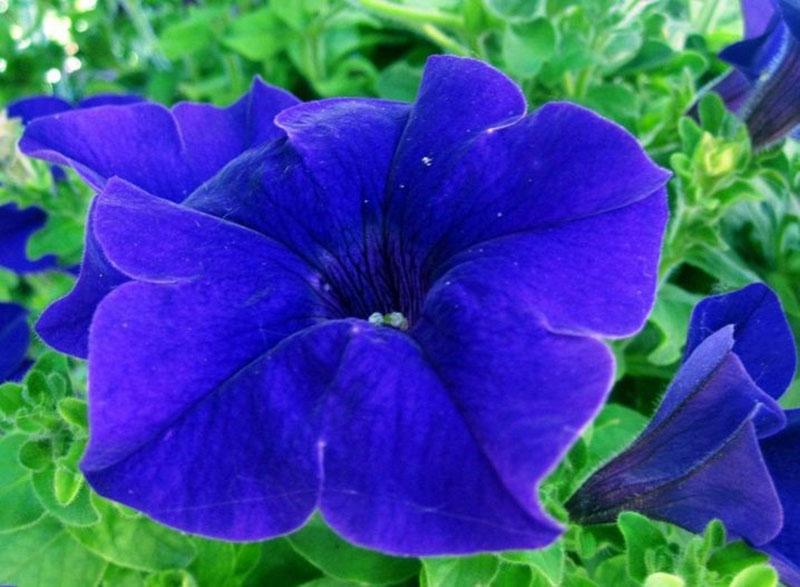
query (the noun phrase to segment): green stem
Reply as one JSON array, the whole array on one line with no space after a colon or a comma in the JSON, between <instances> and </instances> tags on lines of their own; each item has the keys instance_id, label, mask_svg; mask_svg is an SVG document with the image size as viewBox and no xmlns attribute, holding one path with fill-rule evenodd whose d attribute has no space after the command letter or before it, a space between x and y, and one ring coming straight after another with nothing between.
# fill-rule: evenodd
<instances>
[{"instance_id":1,"label":"green stem","mask_svg":"<svg viewBox=\"0 0 800 587\"><path fill-rule=\"evenodd\" d=\"M706 0L704 4L698 20L699 32L705 36L712 27L712 25L716 20L718 9L720 4L718 0Z\"/></svg>"},{"instance_id":2,"label":"green stem","mask_svg":"<svg viewBox=\"0 0 800 587\"><path fill-rule=\"evenodd\" d=\"M465 47L436 27L430 24L426 24L421 27L421 33L443 49L451 53L459 55L469 55L470 53L469 49Z\"/></svg>"},{"instance_id":3,"label":"green stem","mask_svg":"<svg viewBox=\"0 0 800 587\"><path fill-rule=\"evenodd\" d=\"M463 17L457 15L445 13L437 10L424 8L417 8L399 5L385 0L356 0L362 7L372 12L388 18L393 18L404 22L422 25L434 25L457 29L462 29L464 25Z\"/></svg>"},{"instance_id":4,"label":"green stem","mask_svg":"<svg viewBox=\"0 0 800 587\"><path fill-rule=\"evenodd\" d=\"M150 57L159 69L167 69L170 65L169 61L160 51L158 39L150 22L147 16L143 11L139 0L118 0L119 4L128 15L140 38L144 39L146 43Z\"/></svg>"}]
</instances>

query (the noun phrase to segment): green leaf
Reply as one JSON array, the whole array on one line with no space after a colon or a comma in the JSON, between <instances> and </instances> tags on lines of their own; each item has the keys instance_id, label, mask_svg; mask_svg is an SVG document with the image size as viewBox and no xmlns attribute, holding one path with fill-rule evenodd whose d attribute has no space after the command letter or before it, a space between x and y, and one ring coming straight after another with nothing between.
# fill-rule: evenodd
<instances>
[{"instance_id":1,"label":"green leaf","mask_svg":"<svg viewBox=\"0 0 800 587\"><path fill-rule=\"evenodd\" d=\"M30 483L30 471L21 465L18 459L18 455L22 446L27 442L27 436L20 434L12 434L0 438L0 533L29 525L37 520L43 515L44 511L34 493Z\"/></svg>"},{"instance_id":2,"label":"green leaf","mask_svg":"<svg viewBox=\"0 0 800 587\"><path fill-rule=\"evenodd\" d=\"M552 585L556 586L562 584L565 562L564 542L560 540L545 548L533 550L506 552L500 554L500 559L510 562L524 564L534 569L540 574Z\"/></svg>"},{"instance_id":3,"label":"green leaf","mask_svg":"<svg viewBox=\"0 0 800 587\"><path fill-rule=\"evenodd\" d=\"M731 577L748 567L768 561L769 557L762 552L753 549L741 541L736 541L728 544L712 553L707 563L708 569L715 572L722 577Z\"/></svg>"},{"instance_id":4,"label":"green leaf","mask_svg":"<svg viewBox=\"0 0 800 587\"><path fill-rule=\"evenodd\" d=\"M57 521L48 516L32 526L3 536L0 542L0 583L12 584L18 587L87 587L98 583L106 568L106 563L76 542Z\"/></svg>"},{"instance_id":5,"label":"green leaf","mask_svg":"<svg viewBox=\"0 0 800 587\"><path fill-rule=\"evenodd\" d=\"M422 78L422 68L413 66L405 61L397 61L380 72L377 82L378 95L382 98L403 101L413 101L416 96L418 88Z\"/></svg>"},{"instance_id":6,"label":"green leaf","mask_svg":"<svg viewBox=\"0 0 800 587\"><path fill-rule=\"evenodd\" d=\"M661 341L655 349L649 353L648 360L655 365L670 365L676 362L681 358L682 350L693 306L699 301L700 296L692 294L677 286L669 283L664 283L659 290L655 305L649 319L658 328L662 335Z\"/></svg>"},{"instance_id":7,"label":"green leaf","mask_svg":"<svg viewBox=\"0 0 800 587\"><path fill-rule=\"evenodd\" d=\"M0 385L0 414L10 417L14 415L19 410L25 406L25 402L23 394L23 387L17 383L8 382Z\"/></svg>"},{"instance_id":8,"label":"green leaf","mask_svg":"<svg viewBox=\"0 0 800 587\"><path fill-rule=\"evenodd\" d=\"M638 73L647 72L663 66L670 61L674 54L673 49L667 44L663 42L655 40L646 40L635 57L621 67L617 73L623 75L631 75Z\"/></svg>"},{"instance_id":9,"label":"green leaf","mask_svg":"<svg viewBox=\"0 0 800 587\"><path fill-rule=\"evenodd\" d=\"M160 47L166 57L170 59L178 59L205 49L215 40L215 28L219 28L221 22L224 18L226 10L220 7L207 7L193 10L188 18L183 19L165 28L160 35Z\"/></svg>"},{"instance_id":10,"label":"green leaf","mask_svg":"<svg viewBox=\"0 0 800 587\"><path fill-rule=\"evenodd\" d=\"M79 542L96 554L111 563L134 569L153 572L186 567L195 557L196 552L190 538L154 522L142 516L130 517L122 516L111 503L96 498L93 503L101 517L100 523L87 527L71 527L67 530Z\"/></svg>"},{"instance_id":11,"label":"green leaf","mask_svg":"<svg viewBox=\"0 0 800 587\"><path fill-rule=\"evenodd\" d=\"M756 565L747 568L737 574L731 583L729 587L777 587L778 583L778 574L773 568L767 565Z\"/></svg>"},{"instance_id":12,"label":"green leaf","mask_svg":"<svg viewBox=\"0 0 800 587\"><path fill-rule=\"evenodd\" d=\"M279 585L289 587L300 585L319 577L321 573L318 568L312 565L293 548L285 538L278 538L254 546L260 549L260 556L254 568L245 575L244 587L261 587L265 585Z\"/></svg>"},{"instance_id":13,"label":"green leaf","mask_svg":"<svg viewBox=\"0 0 800 587\"><path fill-rule=\"evenodd\" d=\"M346 581L343 581L328 577L322 577L303 583L301 587L358 587L358 584Z\"/></svg>"},{"instance_id":14,"label":"green leaf","mask_svg":"<svg viewBox=\"0 0 800 587\"><path fill-rule=\"evenodd\" d=\"M69 376L69 364L66 356L57 352L47 351L37 359L32 367L32 371L37 371L47 375L53 373L58 373L67 377Z\"/></svg>"},{"instance_id":15,"label":"green leaf","mask_svg":"<svg viewBox=\"0 0 800 587\"><path fill-rule=\"evenodd\" d=\"M102 587L145 587L146 577L142 572L112 565L108 565L102 579Z\"/></svg>"},{"instance_id":16,"label":"green leaf","mask_svg":"<svg viewBox=\"0 0 800 587\"><path fill-rule=\"evenodd\" d=\"M223 585L235 576L236 566L236 550L237 546L231 543L225 543L198 539L193 541L197 554L188 569L200 585Z\"/></svg>"},{"instance_id":17,"label":"green leaf","mask_svg":"<svg viewBox=\"0 0 800 587\"><path fill-rule=\"evenodd\" d=\"M644 583L644 587L685 587L685 582L681 577L666 573L659 572L651 574L647 577Z\"/></svg>"},{"instance_id":18,"label":"green leaf","mask_svg":"<svg viewBox=\"0 0 800 587\"><path fill-rule=\"evenodd\" d=\"M489 585L492 587L528 587L532 585L534 578L530 567L519 564L501 563L496 574Z\"/></svg>"},{"instance_id":19,"label":"green leaf","mask_svg":"<svg viewBox=\"0 0 800 587\"><path fill-rule=\"evenodd\" d=\"M717 518L707 524L702 536L702 549L701 554L704 565L710 556L715 550L724 546L727 541L727 535L726 530L722 521Z\"/></svg>"},{"instance_id":20,"label":"green leaf","mask_svg":"<svg viewBox=\"0 0 800 587\"><path fill-rule=\"evenodd\" d=\"M490 11L503 18L508 19L517 19L528 20L538 15L540 11L541 0L486 0L486 4Z\"/></svg>"},{"instance_id":21,"label":"green leaf","mask_svg":"<svg viewBox=\"0 0 800 587\"><path fill-rule=\"evenodd\" d=\"M616 455L629 445L645 427L648 420L643 415L636 411L621 405L612 403L606 405L597 417L586 435L587 453L586 471L590 472Z\"/></svg>"},{"instance_id":22,"label":"green leaf","mask_svg":"<svg viewBox=\"0 0 800 587\"><path fill-rule=\"evenodd\" d=\"M33 471L41 471L48 467L53 462L52 446L49 440L30 440L21 445L18 457L20 462L24 467Z\"/></svg>"},{"instance_id":23,"label":"green leaf","mask_svg":"<svg viewBox=\"0 0 800 587\"><path fill-rule=\"evenodd\" d=\"M538 18L527 22L510 24L503 37L503 58L507 69L512 75L522 78L534 76L538 73L544 63L554 55L556 44L556 32L550 21L545 18Z\"/></svg>"},{"instance_id":24,"label":"green leaf","mask_svg":"<svg viewBox=\"0 0 800 587\"><path fill-rule=\"evenodd\" d=\"M625 555L617 555L603 561L594 572L594 578L599 585L619 587L639 587L642 582L632 580L629 576L627 563Z\"/></svg>"},{"instance_id":25,"label":"green leaf","mask_svg":"<svg viewBox=\"0 0 800 587\"><path fill-rule=\"evenodd\" d=\"M704 244L700 244L691 248L686 255L686 261L715 277L728 289L743 287L755 281L760 281L759 275L753 271L731 251L723 251Z\"/></svg>"},{"instance_id":26,"label":"green leaf","mask_svg":"<svg viewBox=\"0 0 800 587\"><path fill-rule=\"evenodd\" d=\"M54 483L54 495L58 503L64 507L68 506L75 501L83 485L83 478L81 474L70 470L62 466L56 466L53 479Z\"/></svg>"},{"instance_id":27,"label":"green leaf","mask_svg":"<svg viewBox=\"0 0 800 587\"><path fill-rule=\"evenodd\" d=\"M70 424L86 431L88 424L86 401L73 397L67 397L60 400L57 407L59 413L64 420Z\"/></svg>"},{"instance_id":28,"label":"green leaf","mask_svg":"<svg viewBox=\"0 0 800 587\"><path fill-rule=\"evenodd\" d=\"M285 25L275 14L271 8L263 8L253 12L247 13L235 19L231 24L230 33L224 40L224 44L245 57L254 61L265 61L276 56L285 47Z\"/></svg>"},{"instance_id":29,"label":"green leaf","mask_svg":"<svg viewBox=\"0 0 800 587\"><path fill-rule=\"evenodd\" d=\"M392 557L352 545L341 539L318 517L314 517L301 529L287 538L297 552L328 575L342 580L377 585L396 583L417 574L419 570L419 563L416 559Z\"/></svg>"},{"instance_id":30,"label":"green leaf","mask_svg":"<svg viewBox=\"0 0 800 587\"><path fill-rule=\"evenodd\" d=\"M715 92L708 92L700 101L698 108L699 115L702 128L714 135L718 135L722 133L723 125L727 112L725 105L721 97Z\"/></svg>"},{"instance_id":31,"label":"green leaf","mask_svg":"<svg viewBox=\"0 0 800 587\"><path fill-rule=\"evenodd\" d=\"M499 559L489 554L469 557L453 558L433 558L423 559L422 564L427 587L439 587L488 585L498 571L499 565Z\"/></svg>"},{"instance_id":32,"label":"green leaf","mask_svg":"<svg viewBox=\"0 0 800 587\"><path fill-rule=\"evenodd\" d=\"M27 253L30 258L37 259L48 254L55 254L62 260L69 263L79 259L83 244L84 223L82 215L77 217L57 212L50 213L43 228L33 234L27 244Z\"/></svg>"},{"instance_id":33,"label":"green leaf","mask_svg":"<svg viewBox=\"0 0 800 587\"><path fill-rule=\"evenodd\" d=\"M55 488L55 467L51 466L42 471L32 474L32 483L34 491L42 506L52 515L68 526L89 526L98 522L100 518L90 499L90 491L85 483L82 483L75 498L67 505L63 505L56 499Z\"/></svg>"},{"instance_id":34,"label":"green leaf","mask_svg":"<svg viewBox=\"0 0 800 587\"><path fill-rule=\"evenodd\" d=\"M667 543L665 536L658 526L646 517L634 512L624 512L619 515L617 524L624 537L627 553L627 567L629 575L634 579L642 581L648 576L649 572L647 562L648 552L657 549L665 547Z\"/></svg>"},{"instance_id":35,"label":"green leaf","mask_svg":"<svg viewBox=\"0 0 800 587\"><path fill-rule=\"evenodd\" d=\"M145 587L200 587L195 579L187 572L183 570L167 570L148 576L145 581Z\"/></svg>"},{"instance_id":36,"label":"green leaf","mask_svg":"<svg viewBox=\"0 0 800 587\"><path fill-rule=\"evenodd\" d=\"M601 114L614 120L632 129L638 119L641 107L640 98L635 92L626 86L619 83L603 83L589 88L583 101L584 104Z\"/></svg>"}]
</instances>

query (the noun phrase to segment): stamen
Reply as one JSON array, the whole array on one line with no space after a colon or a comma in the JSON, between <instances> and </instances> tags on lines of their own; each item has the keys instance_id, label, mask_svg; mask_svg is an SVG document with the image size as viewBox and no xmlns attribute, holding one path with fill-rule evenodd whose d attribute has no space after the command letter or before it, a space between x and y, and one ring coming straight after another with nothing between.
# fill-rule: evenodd
<instances>
[{"instance_id":1,"label":"stamen","mask_svg":"<svg viewBox=\"0 0 800 587\"><path fill-rule=\"evenodd\" d=\"M389 326L404 331L408 329L408 321L401 312L392 312L385 314L379 312L375 312L368 317L368 322L376 326Z\"/></svg>"}]
</instances>

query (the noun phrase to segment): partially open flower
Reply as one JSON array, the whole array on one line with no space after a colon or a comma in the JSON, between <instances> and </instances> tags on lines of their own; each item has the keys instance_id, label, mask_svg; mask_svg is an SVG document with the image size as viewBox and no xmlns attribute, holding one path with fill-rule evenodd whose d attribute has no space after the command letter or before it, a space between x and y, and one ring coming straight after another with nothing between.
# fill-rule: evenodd
<instances>
[{"instance_id":1,"label":"partially open flower","mask_svg":"<svg viewBox=\"0 0 800 587\"><path fill-rule=\"evenodd\" d=\"M187 103L170 110L151 104L101 108L40 119L29 126L21 145L26 152L73 167L101 191L93 206L84 272L74 292L49 311L40 327L45 338L61 348L85 354L88 329L90 442L81 468L97 491L183 530L235 540L261 539L294 530L318 509L334 529L353 542L391 553L424 555L541 547L562 531L537 502L536 489L605 400L612 376L612 357L598 337L628 335L641 327L652 305L666 209L664 185L669 175L654 165L625 130L578 106L552 103L527 116L524 97L512 81L482 62L435 56L428 62L417 101L411 104L353 97L287 105L287 95L257 83L249 98L226 110Z\"/></svg>"},{"instance_id":2,"label":"partially open flower","mask_svg":"<svg viewBox=\"0 0 800 587\"><path fill-rule=\"evenodd\" d=\"M800 7L795 0L743 0L742 7L745 24L745 40L728 47L720 54L721 58L733 65L735 69L711 86L710 90L719 93L730 109L742 117L748 127L754 146L759 147L771 144L796 131L800 122Z\"/></svg>"},{"instance_id":3,"label":"partially open flower","mask_svg":"<svg viewBox=\"0 0 800 587\"><path fill-rule=\"evenodd\" d=\"M788 582L792 565L800 563L800 468L797 460L800 449L800 410L783 411L776 402L793 379L796 361L793 337L776 295L759 283L729 294L708 298L696 306L689 329L685 361L648 426L632 445L591 476L566 505L575 520L586 524L612 522L621 511L632 510L700 532L711 519L722 519L732 536L743 538L783 561L782 577Z\"/></svg>"}]
</instances>

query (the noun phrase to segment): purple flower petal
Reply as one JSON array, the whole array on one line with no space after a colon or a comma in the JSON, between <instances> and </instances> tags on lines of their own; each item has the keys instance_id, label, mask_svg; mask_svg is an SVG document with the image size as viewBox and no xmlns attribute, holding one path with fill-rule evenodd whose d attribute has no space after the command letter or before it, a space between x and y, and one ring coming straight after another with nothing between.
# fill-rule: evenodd
<instances>
[{"instance_id":1,"label":"purple flower petal","mask_svg":"<svg viewBox=\"0 0 800 587\"><path fill-rule=\"evenodd\" d=\"M25 126L36 119L71 110L75 108L82 109L106 105L115 105L136 103L144 100L140 97L135 95L99 94L82 100L75 106L64 100L53 96L34 96L18 100L9 104L7 111L8 117L20 117ZM51 171L55 181L66 181L66 175L61 167L52 166Z\"/></svg>"},{"instance_id":2,"label":"purple flower petal","mask_svg":"<svg viewBox=\"0 0 800 587\"><path fill-rule=\"evenodd\" d=\"M764 33L757 37L749 38L729 46L719 53L719 57L734 66L749 79L753 82L757 81L764 71L775 62L787 41L791 36L777 15L771 21Z\"/></svg>"},{"instance_id":3,"label":"purple flower petal","mask_svg":"<svg viewBox=\"0 0 800 587\"><path fill-rule=\"evenodd\" d=\"M734 68L729 72L710 85L705 92L715 92L721 97L728 109L735 113L739 113L749 98L754 84L744 74ZM688 114L696 119L698 116L698 107L699 103L697 100L690 110Z\"/></svg>"},{"instance_id":4,"label":"purple flower petal","mask_svg":"<svg viewBox=\"0 0 800 587\"><path fill-rule=\"evenodd\" d=\"M102 93L87 97L79 101L76 107L79 109L83 109L109 105L124 105L137 103L145 101L142 97L132 94L116 94Z\"/></svg>"},{"instance_id":5,"label":"purple flower petal","mask_svg":"<svg viewBox=\"0 0 800 587\"><path fill-rule=\"evenodd\" d=\"M20 369L26 364L25 357L28 349L30 336L27 321L27 310L20 305L9 303L0 303L0 348L4 349L0 355L0 382L15 379L21 374Z\"/></svg>"},{"instance_id":6,"label":"purple flower petal","mask_svg":"<svg viewBox=\"0 0 800 587\"><path fill-rule=\"evenodd\" d=\"M689 357L706 338L724 326L731 324L735 327L734 335L735 341L733 349L744 365L755 383L774 398L779 398L793 380L796 368L796 353L792 333L777 296L763 284L753 284L735 292L706 298L695 307L688 333L685 356Z\"/></svg>"},{"instance_id":7,"label":"purple flower petal","mask_svg":"<svg viewBox=\"0 0 800 587\"><path fill-rule=\"evenodd\" d=\"M607 351L592 341L557 340L538 331L527 334L528 348L516 334L524 328L501 319L496 322L517 328L505 339L519 345L502 358L488 351L477 337L462 340L466 348L462 350L454 341L428 340L420 347L408 336L391 329L355 323L328 392L325 427L319 443L324 477L320 507L324 518L345 538L370 548L401 555L465 554L479 551L541 547L556 539L561 529L540 509L535 496L536 481L554 465L555 455L573 441L577 430L559 428L559 423L584 423L580 416L554 416L553 422L537 416L550 412L552 403L535 392L536 384L544 384L537 366L557 356L552 369L564 373L567 354L559 355L561 349L590 359L599 358L601 372L584 378L569 376L587 395L578 402L577 411L593 410L603 397L609 373ZM466 330L481 332L480 325L465 326L457 332L442 332L440 337L455 336ZM493 370L478 377L478 369L489 367Z\"/></svg>"},{"instance_id":8,"label":"purple flower petal","mask_svg":"<svg viewBox=\"0 0 800 587\"><path fill-rule=\"evenodd\" d=\"M272 122L275 114L286 106L296 103L296 99L282 90L268 86L256 78L249 93L227 109L189 103L177 104L172 113L154 104L139 104L85 110L39 120L27 130L21 145L30 154L55 162L73 165L97 189L102 189L109 177L118 176L142 187L151 186L154 194L170 200L179 200L232 159L250 147L280 136L281 132ZM93 234L93 213L89 213L85 250L79 278L72 292L47 309L37 325L37 331L47 343L63 352L83 357L88 353L88 327L97 304L106 295L127 279L108 263Z\"/></svg>"},{"instance_id":9,"label":"purple flower petal","mask_svg":"<svg viewBox=\"0 0 800 587\"><path fill-rule=\"evenodd\" d=\"M37 118L54 114L72 109L72 105L63 99L52 96L33 96L13 101L7 106L6 111L9 118L20 118L25 125Z\"/></svg>"},{"instance_id":10,"label":"purple flower petal","mask_svg":"<svg viewBox=\"0 0 800 587\"><path fill-rule=\"evenodd\" d=\"M205 180L211 177L225 165L247 149L268 142L283 135L273 122L277 113L299 102L294 96L284 90L265 84L260 78L256 78L249 92L231 106L223 109L211 105L186 102L177 104L172 111L180 130L187 161L191 168L193 176Z\"/></svg>"},{"instance_id":11,"label":"purple flower petal","mask_svg":"<svg viewBox=\"0 0 800 587\"><path fill-rule=\"evenodd\" d=\"M741 0L741 9L743 16L745 38L752 38L763 34L775 13L775 8L773 0Z\"/></svg>"},{"instance_id":12,"label":"purple flower petal","mask_svg":"<svg viewBox=\"0 0 800 587\"><path fill-rule=\"evenodd\" d=\"M795 0L775 0L782 18L791 31L795 38L800 38L800 4Z\"/></svg>"},{"instance_id":13,"label":"purple flower petal","mask_svg":"<svg viewBox=\"0 0 800 587\"><path fill-rule=\"evenodd\" d=\"M796 107L800 99L800 40L800 4L795 0L741 0L745 24L745 40L726 47L718 56L734 66L736 71L711 85L710 90L720 93L728 107L744 119L754 146L758 148L771 144L787 136L796 136L800 127L800 108ZM689 112L696 116L696 103Z\"/></svg>"},{"instance_id":14,"label":"purple flower petal","mask_svg":"<svg viewBox=\"0 0 800 587\"><path fill-rule=\"evenodd\" d=\"M83 464L87 477L102 493L142 508L153 516L188 529L218 536L224 526L230 538L251 538L262 533L282 533L303 522L309 513L303 507L296 521L288 502L298 502L299 496L281 496L283 485L299 474L283 462L268 474L269 459L286 458L296 440L279 441L276 425L292 415L279 411L277 403L291 401L291 394L276 400L256 397L262 391L278 394L285 387L279 382L276 390L264 385L260 377L289 377L297 369L290 364L283 375L271 369L269 352L284 338L314 323L318 308L309 294L308 269L283 247L249 230L152 196L114 178L99 198L95 214L95 231L114 266L144 281L124 284L103 300L93 320L89 351L93 398L90 411L93 433ZM188 485L183 473L154 484L152 477L165 461L176 458L195 471ZM275 513L254 523L252 514L266 507ZM264 490L279 493L275 500L260 499ZM167 321L155 309L171 307ZM316 484L312 483L309 508L315 503ZM141 255L142 250L162 250L162 255ZM197 467L198 459L209 463L207 468ZM220 436L210 449L206 440ZM253 414L252 427L242 419ZM243 441L251 452L235 447ZM208 437L197 434L204 430L215 433ZM250 432L261 439L254 443Z\"/></svg>"},{"instance_id":15,"label":"purple flower petal","mask_svg":"<svg viewBox=\"0 0 800 587\"><path fill-rule=\"evenodd\" d=\"M656 266L667 216L666 193L661 190L644 200L609 212L592 215L560 225L511 234L474 245L468 250L453 257L444 267L439 282L456 281L463 275L474 276L501 291L511 292L540 315L540 319L550 330L570 334L617 336L632 333L641 327L653 304L656 285ZM551 295L555 291L561 292L558 296Z\"/></svg>"},{"instance_id":16,"label":"purple flower petal","mask_svg":"<svg viewBox=\"0 0 800 587\"><path fill-rule=\"evenodd\" d=\"M775 68L770 70L754 91L754 95L748 103L745 119L753 144L757 146L769 145L791 133L800 125L800 53L800 41L797 37L789 36Z\"/></svg>"},{"instance_id":17,"label":"purple flower petal","mask_svg":"<svg viewBox=\"0 0 800 587\"><path fill-rule=\"evenodd\" d=\"M781 504L761 455L752 421L746 421L738 431L715 453L684 477L664 486L641 498L640 510L654 518L676 523L699 534L712 519L722 519L731 538L745 538L755 546L769 541L779 532L783 521Z\"/></svg>"},{"instance_id":18,"label":"purple flower petal","mask_svg":"<svg viewBox=\"0 0 800 587\"><path fill-rule=\"evenodd\" d=\"M46 213L39 208L33 207L18 209L15 203L0 206L0 267L22 274L37 271L45 270L55 266L57 260L51 254L36 260L29 260L26 251L27 243L30 236L44 225L46 220Z\"/></svg>"},{"instance_id":19,"label":"purple flower petal","mask_svg":"<svg viewBox=\"0 0 800 587\"><path fill-rule=\"evenodd\" d=\"M507 106L487 120L464 129L456 126L459 135L439 128L449 120L458 121L462 112L474 109L474 102L485 98L476 87L491 86L488 80L457 77L445 84L435 79L436 68L430 67L431 87L424 84L398 151L389 197L387 217L389 224L400 227L428 266L437 267L451 256L484 241L514 233L545 229L578 219L615 210L652 195L668 180L669 173L653 165L628 132L583 108L568 104L549 104L521 120L522 110ZM499 103L515 104L516 90L496 82L493 91L501 96ZM483 65L495 78L502 75Z\"/></svg>"},{"instance_id":20,"label":"purple flower petal","mask_svg":"<svg viewBox=\"0 0 800 587\"><path fill-rule=\"evenodd\" d=\"M304 523L318 503L319 487L318 437L320 388L335 376L336 360L340 353L340 337L325 335L333 329L324 325L322 336L308 330L270 349L258 349L248 362L243 355L239 371L226 374L229 365L222 362L238 350L228 342L242 337L228 326L217 341L206 338L207 346L199 347L194 339L188 349L170 345L164 337L177 336L176 343L187 339L180 322L166 323L151 312L153 303L170 299L179 319L199 317L190 306L204 298L197 287L192 298L185 289L172 295L168 287L130 282L117 289L99 306L93 329L91 406L92 439L81 466L89 482L100 494L135 507L157 520L183 530L231 540L256 540L292 531ZM197 359L206 366L195 380L191 397L186 397L183 385L193 374L187 372ZM115 358L116 351L106 352L108 343L121 343L132 347L123 362ZM132 423L119 420L126 414L136 416L134 434L124 431ZM144 360L154 361L158 368L148 369ZM120 376L130 382L120 387ZM243 342L254 344L248 334ZM145 381L153 387L138 388Z\"/></svg>"},{"instance_id":21,"label":"purple flower petal","mask_svg":"<svg viewBox=\"0 0 800 587\"><path fill-rule=\"evenodd\" d=\"M284 91L267 87L257 79L250 94L229 108L203 118L198 118L198 108L207 113L214 107L179 105L171 112L160 105L145 103L101 107L67 112L35 120L27 127L20 144L21 150L29 155L73 168L99 191L110 177L118 176L158 196L174 201L181 201L230 159L223 157L208 158L209 150L198 145L205 143L221 144L221 154L234 156L252 145L249 141L280 137L280 130L272 126L272 133L265 132L263 119L271 120L277 112L295 100ZM202 135L195 126L199 122L206 133L210 122L213 134ZM258 129L246 128L241 125L257 121Z\"/></svg>"},{"instance_id":22,"label":"purple flower petal","mask_svg":"<svg viewBox=\"0 0 800 587\"><path fill-rule=\"evenodd\" d=\"M420 324L410 331L456 404L463 418L495 466L497 473L517 498L524 504L534 496L533 488L555 466L581 430L600 408L610 387L613 371L613 362L607 348L593 338L549 333L535 305L521 303L515 294L493 282L480 268L437 284L428 297Z\"/></svg>"},{"instance_id":23,"label":"purple flower petal","mask_svg":"<svg viewBox=\"0 0 800 587\"><path fill-rule=\"evenodd\" d=\"M35 327L37 333L49 344L62 352L84 358L88 356L89 325L98 304L107 294L121 284L127 282L128 278L111 265L98 243L94 233L94 224L96 199L92 202L87 218L83 258L77 281L69 294L48 306L40 316Z\"/></svg>"},{"instance_id":24,"label":"purple flower petal","mask_svg":"<svg viewBox=\"0 0 800 587\"><path fill-rule=\"evenodd\" d=\"M772 562L780 572L782 581L788 585L800 585L800 467L798 467L798 451L800 451L800 410L791 410L786 412L788 423L786 428L777 434L761 441L761 449L782 504L784 513L784 522L780 534L762 548L773 557Z\"/></svg>"}]
</instances>

